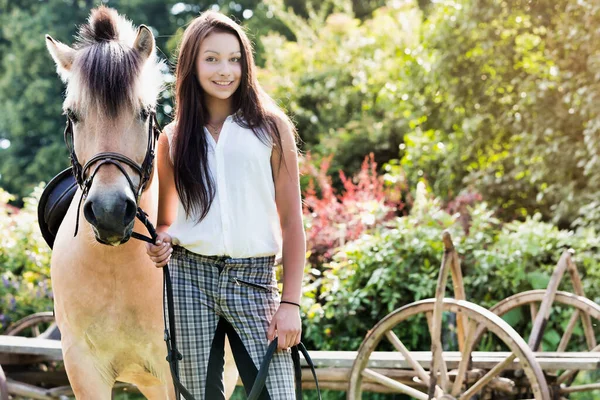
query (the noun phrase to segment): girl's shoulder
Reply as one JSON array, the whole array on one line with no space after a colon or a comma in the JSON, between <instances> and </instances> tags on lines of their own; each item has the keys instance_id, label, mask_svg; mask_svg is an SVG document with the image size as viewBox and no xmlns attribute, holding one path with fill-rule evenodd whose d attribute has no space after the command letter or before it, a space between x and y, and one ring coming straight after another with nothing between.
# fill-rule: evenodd
<instances>
[{"instance_id":1,"label":"girl's shoulder","mask_svg":"<svg viewBox=\"0 0 600 400\"><path fill-rule=\"evenodd\" d=\"M169 144L170 147L172 147L174 137L175 133L176 121L174 120L168 124L163 128L163 132L167 137Z\"/></svg>"},{"instance_id":2,"label":"girl's shoulder","mask_svg":"<svg viewBox=\"0 0 600 400\"><path fill-rule=\"evenodd\" d=\"M174 139L176 122L174 120L171 122L163 127L163 132L167 139L169 147L169 153L171 161L172 163L174 159Z\"/></svg>"},{"instance_id":3,"label":"girl's shoulder","mask_svg":"<svg viewBox=\"0 0 600 400\"><path fill-rule=\"evenodd\" d=\"M170 122L170 123L163 127L163 133L165 134L171 139L174 133L176 124L175 120L174 120Z\"/></svg>"}]
</instances>

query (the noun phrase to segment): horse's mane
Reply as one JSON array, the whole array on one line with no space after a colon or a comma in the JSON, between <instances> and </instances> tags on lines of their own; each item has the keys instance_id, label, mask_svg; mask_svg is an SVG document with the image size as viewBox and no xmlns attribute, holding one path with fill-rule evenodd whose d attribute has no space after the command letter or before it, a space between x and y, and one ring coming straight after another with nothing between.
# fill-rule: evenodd
<instances>
[{"instance_id":1,"label":"horse's mane","mask_svg":"<svg viewBox=\"0 0 600 400\"><path fill-rule=\"evenodd\" d=\"M130 21L119 15L115 10L102 6L93 10L87 24L81 25L74 47L77 51L67 88L67 96L65 102L65 108L73 107L84 112L94 107L101 116L114 117L125 107L135 111L147 106L154 107L159 93L162 89L162 76L161 71L162 63L158 62L154 53L145 61L133 47L137 32Z\"/></svg>"}]
</instances>

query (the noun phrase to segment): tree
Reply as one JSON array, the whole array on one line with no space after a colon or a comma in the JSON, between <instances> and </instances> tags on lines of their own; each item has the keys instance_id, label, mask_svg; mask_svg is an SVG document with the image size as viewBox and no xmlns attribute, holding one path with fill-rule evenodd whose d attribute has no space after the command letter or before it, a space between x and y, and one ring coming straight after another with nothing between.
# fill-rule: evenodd
<instances>
[{"instance_id":1,"label":"tree","mask_svg":"<svg viewBox=\"0 0 600 400\"><path fill-rule=\"evenodd\" d=\"M359 170L361 162L372 151L378 164L398 157L398 147L403 141L404 134L410 131L413 109L419 106L418 101L405 101L404 95L410 86L414 86L412 77L422 68L417 60L408 49L418 46L421 18L421 12L416 4L404 3L375 10L372 18L362 21L353 17L352 2L335 2L333 13L318 11L306 20L288 11L278 11L279 19L287 23L297 40L291 41L279 35L272 35L263 39L267 61L260 77L266 88L288 112L295 121L305 149L321 155L334 154L332 170L341 169L349 175Z\"/></svg>"},{"instance_id":2,"label":"tree","mask_svg":"<svg viewBox=\"0 0 600 400\"><path fill-rule=\"evenodd\" d=\"M407 138L403 164L411 174L413 182L423 175L427 176L436 193L447 200L464 187L472 187L484 194L484 199L501 209L506 220L539 212L563 226L568 226L576 218L581 207L598 196L599 171L598 167L599 109L597 101L599 33L593 28L600 20L600 6L595 2L579 2L572 0L507 1L503 2L466 0L459 2L441 2L423 28L423 45L419 56L431 67L423 77L423 120Z\"/></svg>"},{"instance_id":3,"label":"tree","mask_svg":"<svg viewBox=\"0 0 600 400\"><path fill-rule=\"evenodd\" d=\"M0 115L0 137L10 141L11 146L0 151L0 185L10 192L23 196L31 192L36 183L42 180L46 180L68 165L68 157L62 141L62 132L64 121L61 112L62 85L56 73L50 57L45 48L44 34L50 33L64 41L73 36L75 27L61 21L61 15L76 15L82 21L87 13L79 2L50 1L45 3L38 2L38 6L9 7L0 16L1 35L0 48L2 71L0 78L0 107L3 111Z\"/></svg>"},{"instance_id":4,"label":"tree","mask_svg":"<svg viewBox=\"0 0 600 400\"><path fill-rule=\"evenodd\" d=\"M92 7L98 5L94 0L28 0L17 2L6 0L0 0L0 110L0 187L17 196L16 204L22 204L22 198L30 193L38 182L47 181L70 163L62 138L65 120L61 114L64 86L57 75L51 58L45 48L44 35L51 34L55 39L71 44L78 27L85 22ZM155 34L160 56L170 61L171 68L175 61L174 52L178 37L176 32L202 11L216 4L225 13L241 21L252 20L257 34L262 34L270 27L285 29L275 18L268 18L266 9L257 0L202 2L188 3L171 0L111 0L103 2L123 13L137 25L144 23L151 27ZM163 123L169 122L173 106L171 93L165 90L158 109L159 120ZM256 13L247 11L257 9Z\"/></svg>"}]
</instances>

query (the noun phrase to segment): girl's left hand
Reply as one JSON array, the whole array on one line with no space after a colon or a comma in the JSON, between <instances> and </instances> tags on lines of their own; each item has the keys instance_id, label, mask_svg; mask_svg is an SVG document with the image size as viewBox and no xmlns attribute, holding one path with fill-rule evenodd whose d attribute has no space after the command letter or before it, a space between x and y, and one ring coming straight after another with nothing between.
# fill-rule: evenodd
<instances>
[{"instance_id":1,"label":"girl's left hand","mask_svg":"<svg viewBox=\"0 0 600 400\"><path fill-rule=\"evenodd\" d=\"M277 335L278 338L278 349L283 350L294 346L300 343L302 330L301 327L300 310L296 305L281 303L271 322L266 336L271 343Z\"/></svg>"}]
</instances>

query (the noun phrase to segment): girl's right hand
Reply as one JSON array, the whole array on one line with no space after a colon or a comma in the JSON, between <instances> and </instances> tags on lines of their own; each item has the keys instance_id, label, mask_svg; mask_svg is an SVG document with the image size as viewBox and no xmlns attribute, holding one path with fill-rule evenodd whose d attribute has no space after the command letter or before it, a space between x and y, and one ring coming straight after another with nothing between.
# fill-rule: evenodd
<instances>
[{"instance_id":1,"label":"girl's right hand","mask_svg":"<svg viewBox=\"0 0 600 400\"><path fill-rule=\"evenodd\" d=\"M161 268L168 263L169 260L173 251L172 244L172 239L170 235L166 232L158 232L157 237L155 244L146 243L147 253L157 268Z\"/></svg>"}]
</instances>

